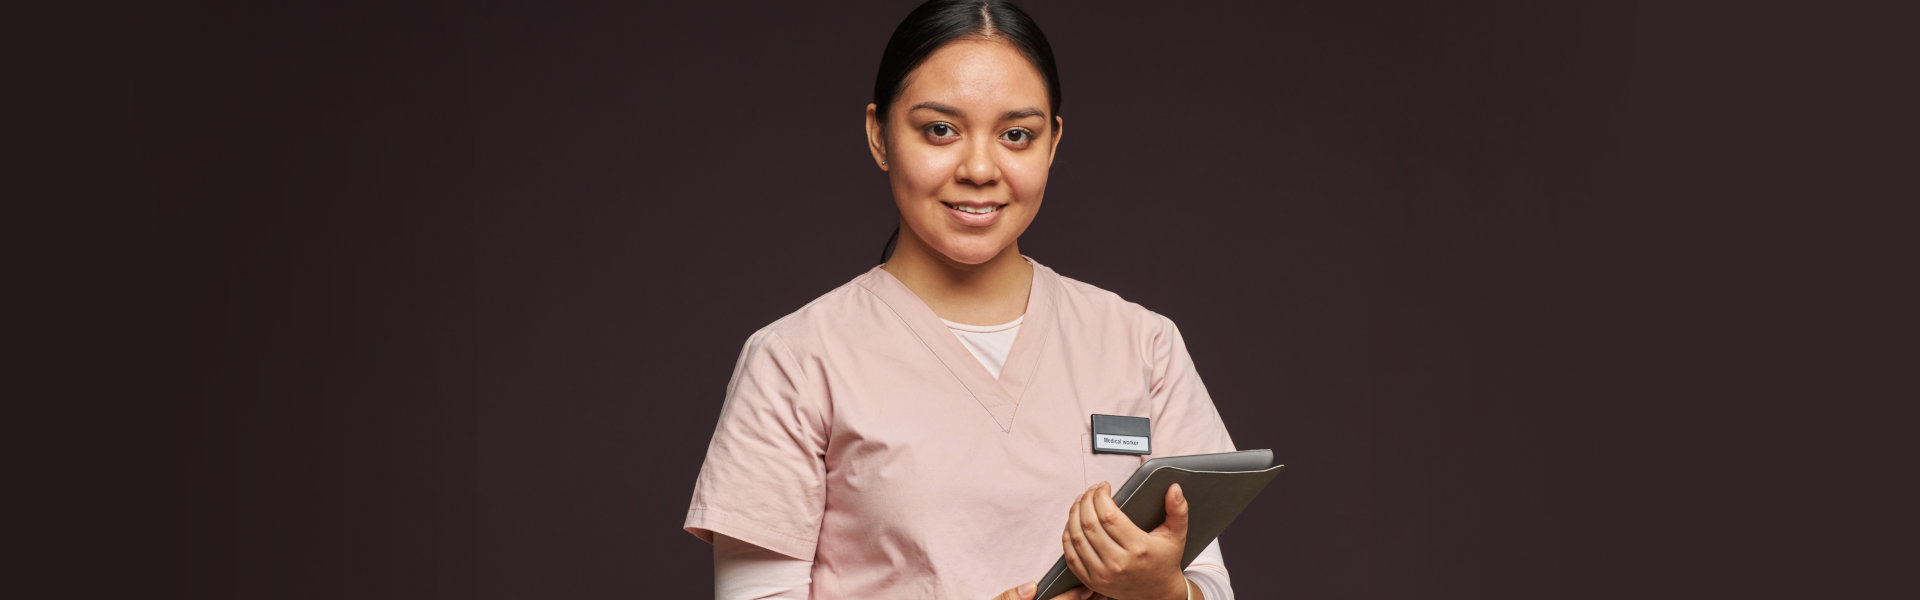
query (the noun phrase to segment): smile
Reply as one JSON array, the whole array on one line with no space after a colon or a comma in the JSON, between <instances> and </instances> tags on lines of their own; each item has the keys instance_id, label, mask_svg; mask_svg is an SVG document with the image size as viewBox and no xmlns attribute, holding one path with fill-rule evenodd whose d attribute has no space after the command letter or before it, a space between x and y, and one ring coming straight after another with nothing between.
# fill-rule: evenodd
<instances>
[{"instance_id":1,"label":"smile","mask_svg":"<svg viewBox=\"0 0 1920 600\"><path fill-rule=\"evenodd\" d=\"M942 203L950 209L973 214L987 214L995 212L1001 209L1005 205L977 206L971 206Z\"/></svg>"},{"instance_id":2,"label":"smile","mask_svg":"<svg viewBox=\"0 0 1920 600\"><path fill-rule=\"evenodd\" d=\"M962 204L942 202L947 208L947 214L953 223L962 227L979 229L993 226L1001 217L1001 210L1007 205L976 202Z\"/></svg>"}]
</instances>

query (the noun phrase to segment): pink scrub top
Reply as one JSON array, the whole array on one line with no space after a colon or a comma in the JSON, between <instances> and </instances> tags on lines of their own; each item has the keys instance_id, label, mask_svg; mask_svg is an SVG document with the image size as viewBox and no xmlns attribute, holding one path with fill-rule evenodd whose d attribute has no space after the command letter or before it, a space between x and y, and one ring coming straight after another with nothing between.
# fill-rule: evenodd
<instances>
[{"instance_id":1,"label":"pink scrub top","mask_svg":"<svg viewBox=\"0 0 1920 600\"><path fill-rule=\"evenodd\" d=\"M917 296L879 266L754 333L741 351L683 528L709 543L716 532L813 563L812 598L934 598L982 600L1043 575L1059 556L1068 507L1090 484L1124 482L1144 457L1091 452L1090 414L1149 417L1153 456L1222 452L1235 449L1173 322L1136 304L1036 264L1024 323L996 380Z\"/></svg>"}]
</instances>

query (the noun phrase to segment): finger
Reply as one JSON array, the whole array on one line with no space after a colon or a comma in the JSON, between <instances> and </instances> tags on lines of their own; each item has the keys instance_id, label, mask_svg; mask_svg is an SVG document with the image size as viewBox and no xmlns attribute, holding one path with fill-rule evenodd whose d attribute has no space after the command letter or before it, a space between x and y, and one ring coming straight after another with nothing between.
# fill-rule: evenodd
<instances>
[{"instance_id":1,"label":"finger","mask_svg":"<svg viewBox=\"0 0 1920 600\"><path fill-rule=\"evenodd\" d=\"M1008 590L997 596L992 600L1032 600L1036 591L1037 582L1027 582Z\"/></svg>"},{"instance_id":2,"label":"finger","mask_svg":"<svg viewBox=\"0 0 1920 600\"><path fill-rule=\"evenodd\" d=\"M1184 496L1181 486L1174 484L1169 489L1165 501L1167 517L1164 523L1155 530L1154 534L1178 539L1184 545L1188 532L1191 506Z\"/></svg>"},{"instance_id":3,"label":"finger","mask_svg":"<svg viewBox=\"0 0 1920 600\"><path fill-rule=\"evenodd\" d=\"M1085 525L1082 510L1085 498L1084 493L1081 502L1076 502L1070 507L1069 518L1066 529L1070 538L1070 543L1078 553L1086 573L1079 575L1084 583L1096 573L1104 573L1106 569L1105 564L1088 539L1089 527ZM1098 526L1091 528L1098 531Z\"/></svg>"},{"instance_id":4,"label":"finger","mask_svg":"<svg viewBox=\"0 0 1920 600\"><path fill-rule=\"evenodd\" d=\"M1083 542L1077 544L1069 533L1063 531L1063 556L1070 570L1078 580L1085 584L1096 580L1096 575L1093 571L1093 565L1088 562L1098 558L1093 556L1090 550L1082 551L1086 547ZM1070 531L1077 530L1077 526L1070 522L1066 529Z\"/></svg>"},{"instance_id":5,"label":"finger","mask_svg":"<svg viewBox=\"0 0 1920 600\"><path fill-rule=\"evenodd\" d=\"M1082 495L1079 510L1079 517L1090 545L1102 558L1102 565L1112 564L1115 559L1125 556L1125 548L1109 534L1108 529L1119 525L1104 520L1095 507L1096 500L1105 488L1104 484ZM1132 528L1131 521L1127 521L1124 525ZM1120 519L1125 521L1124 515L1120 515Z\"/></svg>"},{"instance_id":6,"label":"finger","mask_svg":"<svg viewBox=\"0 0 1920 600\"><path fill-rule=\"evenodd\" d=\"M1131 521L1112 500L1110 484L1103 484L1100 491L1091 500L1098 519L1103 523L1105 532L1120 548L1137 548L1147 534Z\"/></svg>"},{"instance_id":7,"label":"finger","mask_svg":"<svg viewBox=\"0 0 1920 600\"><path fill-rule=\"evenodd\" d=\"M1063 557L1069 568L1076 578L1083 582L1087 581L1090 577L1076 547L1067 533L1063 532L1062 539Z\"/></svg>"}]
</instances>

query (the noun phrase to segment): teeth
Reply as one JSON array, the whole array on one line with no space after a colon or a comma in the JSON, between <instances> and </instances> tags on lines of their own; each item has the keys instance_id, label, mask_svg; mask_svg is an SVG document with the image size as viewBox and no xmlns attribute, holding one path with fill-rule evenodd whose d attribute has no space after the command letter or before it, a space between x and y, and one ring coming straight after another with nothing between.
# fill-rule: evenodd
<instances>
[{"instance_id":1,"label":"teeth","mask_svg":"<svg viewBox=\"0 0 1920 600\"><path fill-rule=\"evenodd\" d=\"M999 209L999 206L995 206L979 208L972 207L961 205L949 205L954 209L974 214L985 214L993 212Z\"/></svg>"}]
</instances>

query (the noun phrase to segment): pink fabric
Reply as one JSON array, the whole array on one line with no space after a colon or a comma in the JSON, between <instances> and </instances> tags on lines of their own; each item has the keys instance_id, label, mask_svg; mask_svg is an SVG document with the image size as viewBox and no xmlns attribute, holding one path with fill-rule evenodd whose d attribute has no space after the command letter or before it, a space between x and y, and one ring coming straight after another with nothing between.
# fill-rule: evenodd
<instances>
[{"instance_id":1,"label":"pink fabric","mask_svg":"<svg viewBox=\"0 0 1920 600\"><path fill-rule=\"evenodd\" d=\"M1020 583L1037 579L1058 557L1068 504L1092 483L1124 481L1142 457L1090 453L1091 413L1150 417L1155 456L1231 451L1234 446L1171 321L1106 291L1060 276L1037 262L1026 317L997 381L908 288L877 267L752 335L742 352L695 490L684 528L709 542L714 531L797 558L814 560L812 598L988 598Z\"/></svg>"},{"instance_id":2,"label":"pink fabric","mask_svg":"<svg viewBox=\"0 0 1920 600\"><path fill-rule=\"evenodd\" d=\"M737 540L722 533L713 533L716 600L808 600L810 595L812 561L791 557ZM1204 549L1185 571L1186 577L1210 600L1233 600L1230 582L1217 540Z\"/></svg>"}]
</instances>

